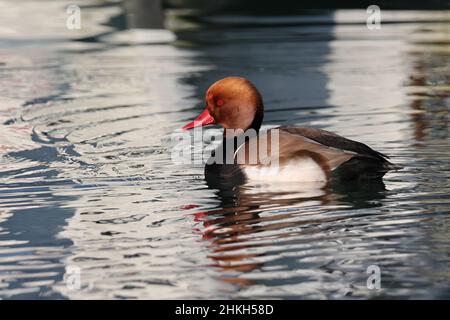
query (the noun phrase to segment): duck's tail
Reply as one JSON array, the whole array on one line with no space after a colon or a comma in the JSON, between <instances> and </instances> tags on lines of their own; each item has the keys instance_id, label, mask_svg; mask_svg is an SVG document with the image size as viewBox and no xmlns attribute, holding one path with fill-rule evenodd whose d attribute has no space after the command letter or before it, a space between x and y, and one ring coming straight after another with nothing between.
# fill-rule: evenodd
<instances>
[{"instance_id":1,"label":"duck's tail","mask_svg":"<svg viewBox=\"0 0 450 320\"><path fill-rule=\"evenodd\" d=\"M380 179L389 171L402 169L401 165L394 164L384 158L378 157L370 157L362 155L356 155L344 163L337 168L332 172L332 177L339 180L373 180Z\"/></svg>"}]
</instances>

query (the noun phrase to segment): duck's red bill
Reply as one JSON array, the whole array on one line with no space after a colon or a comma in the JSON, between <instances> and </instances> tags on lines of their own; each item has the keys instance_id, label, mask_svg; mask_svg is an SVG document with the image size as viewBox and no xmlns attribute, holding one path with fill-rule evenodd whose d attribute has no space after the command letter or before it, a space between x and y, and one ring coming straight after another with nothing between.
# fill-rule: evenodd
<instances>
[{"instance_id":1,"label":"duck's red bill","mask_svg":"<svg viewBox=\"0 0 450 320\"><path fill-rule=\"evenodd\" d=\"M214 124L215 122L214 118L212 117L208 111L208 109L205 109L195 120L181 128L184 130L188 130L199 126L203 126L211 124Z\"/></svg>"}]
</instances>

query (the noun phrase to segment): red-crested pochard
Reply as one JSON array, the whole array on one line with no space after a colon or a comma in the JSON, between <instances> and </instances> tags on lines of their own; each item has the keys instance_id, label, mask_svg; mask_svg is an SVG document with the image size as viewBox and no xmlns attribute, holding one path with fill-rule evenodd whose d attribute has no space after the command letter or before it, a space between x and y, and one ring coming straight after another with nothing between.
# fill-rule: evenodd
<instances>
[{"instance_id":1,"label":"red-crested pochard","mask_svg":"<svg viewBox=\"0 0 450 320\"><path fill-rule=\"evenodd\" d=\"M244 139L238 139L235 132L230 133L225 129L223 144L219 147L224 149L223 154L224 160L227 153L232 153L231 159L237 160L241 151L245 153L244 158L248 160L237 164L236 160L231 166L208 162L209 174L221 175L223 179L237 174L246 180L290 181L305 182L340 180L355 180L378 179L395 166L387 160L387 156L370 148L365 144L348 139L334 133L320 129L290 126L283 126L268 130L265 134L259 131L263 119L264 109L262 97L255 86L247 79L240 77L228 77L214 83L206 92L206 109L193 121L182 128L185 130L216 123L226 129L241 129L244 134L250 131L255 132L255 136ZM254 139L265 142L268 150L268 155L262 156L258 153L256 162L248 161L251 148L241 148L248 145ZM276 152L271 150L271 143L272 137L276 137L278 143ZM264 160L277 156L276 165ZM227 144L228 140L232 140L232 144Z\"/></svg>"}]
</instances>

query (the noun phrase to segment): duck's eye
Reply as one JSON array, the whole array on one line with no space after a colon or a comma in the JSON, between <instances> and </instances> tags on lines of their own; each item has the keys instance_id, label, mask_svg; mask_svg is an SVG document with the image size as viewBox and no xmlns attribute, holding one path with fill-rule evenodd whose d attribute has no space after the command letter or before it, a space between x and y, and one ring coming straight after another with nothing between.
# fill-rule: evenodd
<instances>
[{"instance_id":1,"label":"duck's eye","mask_svg":"<svg viewBox=\"0 0 450 320\"><path fill-rule=\"evenodd\" d=\"M225 102L221 99L219 99L216 101L216 105L218 106L222 106L224 103Z\"/></svg>"}]
</instances>

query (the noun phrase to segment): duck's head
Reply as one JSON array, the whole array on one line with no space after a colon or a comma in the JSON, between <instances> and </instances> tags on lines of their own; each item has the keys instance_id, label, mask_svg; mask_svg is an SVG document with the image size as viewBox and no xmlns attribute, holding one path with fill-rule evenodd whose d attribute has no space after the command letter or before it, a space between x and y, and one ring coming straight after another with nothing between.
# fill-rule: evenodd
<instances>
[{"instance_id":1,"label":"duck's head","mask_svg":"<svg viewBox=\"0 0 450 320\"><path fill-rule=\"evenodd\" d=\"M240 77L228 77L214 83L207 91L205 96L206 108L194 121L184 126L183 129L186 130L201 126L212 124L218 124L227 129L240 129L244 131L251 128L258 131L261 125L263 117L263 103L261 95L253 84L247 79Z\"/></svg>"}]
</instances>

